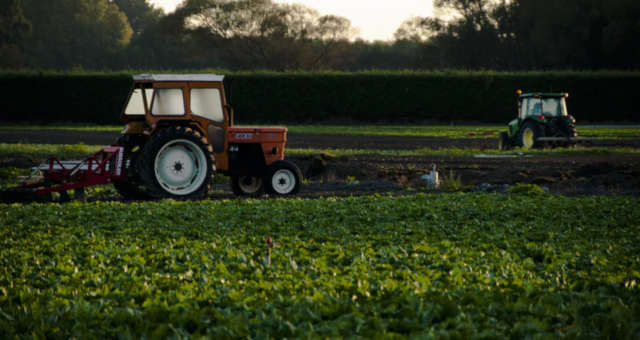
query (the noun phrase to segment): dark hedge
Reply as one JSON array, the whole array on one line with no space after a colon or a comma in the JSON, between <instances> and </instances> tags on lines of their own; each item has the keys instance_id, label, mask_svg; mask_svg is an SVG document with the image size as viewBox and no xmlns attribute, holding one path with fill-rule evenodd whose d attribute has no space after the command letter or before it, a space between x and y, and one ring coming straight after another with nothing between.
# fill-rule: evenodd
<instances>
[{"instance_id":1,"label":"dark hedge","mask_svg":"<svg viewBox=\"0 0 640 340\"><path fill-rule=\"evenodd\" d=\"M62 122L108 124L119 124L119 116L132 83L131 74L120 73L84 74L39 73L25 72L0 75L0 86L3 90L3 98L0 102L0 120L9 122L26 123L57 123Z\"/></svg>"},{"instance_id":2,"label":"dark hedge","mask_svg":"<svg viewBox=\"0 0 640 340\"><path fill-rule=\"evenodd\" d=\"M227 76L227 88L239 122L243 124L267 123L340 121L402 123L417 121L462 121L496 123L505 123L515 115L515 90L554 92L570 92L569 111L580 121L596 122L607 121L640 121L640 110L635 103L633 91L640 82L640 72L525 72L521 73L452 71L448 72L397 72L374 71L357 73L273 73L269 72L233 73ZM6 122L32 123L75 122L79 123L118 124L118 118L131 84L131 73L58 73L15 72L0 74L0 83L4 91L0 109L0 120Z\"/></svg>"}]
</instances>

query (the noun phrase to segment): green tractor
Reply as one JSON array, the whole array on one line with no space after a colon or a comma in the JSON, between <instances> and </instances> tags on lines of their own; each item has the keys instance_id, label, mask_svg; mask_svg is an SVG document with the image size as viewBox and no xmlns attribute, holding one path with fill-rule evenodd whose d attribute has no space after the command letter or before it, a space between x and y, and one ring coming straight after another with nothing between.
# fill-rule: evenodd
<instances>
[{"instance_id":1,"label":"green tractor","mask_svg":"<svg viewBox=\"0 0 640 340\"><path fill-rule=\"evenodd\" d=\"M508 132L500 132L499 150L506 150L518 146L528 149L533 148L564 146L574 146L578 141L575 118L567 113L566 99L569 93L523 93L518 89L518 117L508 123Z\"/></svg>"}]
</instances>

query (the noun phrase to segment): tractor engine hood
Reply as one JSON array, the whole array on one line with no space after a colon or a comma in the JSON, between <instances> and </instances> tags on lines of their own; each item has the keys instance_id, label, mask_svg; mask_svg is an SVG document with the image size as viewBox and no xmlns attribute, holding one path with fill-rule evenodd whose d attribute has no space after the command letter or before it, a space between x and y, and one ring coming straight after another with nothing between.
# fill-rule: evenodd
<instances>
[{"instance_id":1,"label":"tractor engine hood","mask_svg":"<svg viewBox=\"0 0 640 340\"><path fill-rule=\"evenodd\" d=\"M287 128L283 127L262 127L240 126L233 126L228 128L229 142L243 143L254 142L260 142L279 143L286 142L286 138Z\"/></svg>"}]
</instances>

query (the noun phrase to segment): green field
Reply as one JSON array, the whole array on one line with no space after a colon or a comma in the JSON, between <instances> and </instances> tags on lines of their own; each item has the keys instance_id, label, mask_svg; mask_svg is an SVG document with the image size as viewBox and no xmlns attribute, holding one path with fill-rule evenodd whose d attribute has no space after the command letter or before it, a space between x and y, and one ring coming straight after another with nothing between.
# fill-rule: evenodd
<instances>
[{"instance_id":1,"label":"green field","mask_svg":"<svg viewBox=\"0 0 640 340\"><path fill-rule=\"evenodd\" d=\"M23 204L0 204L0 338L322 338L454 338L458 339L531 338L589 338L634 339L640 335L640 198L620 196L567 197L547 194L536 185L513 185L509 194L462 193L440 194L409 190L400 193L350 198L299 199L243 199L189 202L172 201ZM419 149L415 150L287 149L286 155L301 158L324 153L337 157L382 156L442 156L469 157L477 154L564 157L596 155L639 155L640 149L621 147L578 147L540 150ZM333 126L289 125L290 133L440 137L451 138L495 138L500 126ZM100 149L98 145L0 144L0 188L16 185L16 178L30 174L26 164L36 165L52 154L64 159L81 159ZM582 136L591 131L597 139L640 139L640 128L579 129ZM89 200L113 199L118 194L111 185L87 189ZM120 131L122 127L78 126L56 126L61 129L89 131ZM270 265L265 264L266 236L275 239ZM1 130L47 129L52 127L2 126ZM217 176L216 183L229 182L227 177Z\"/></svg>"},{"instance_id":2,"label":"green field","mask_svg":"<svg viewBox=\"0 0 640 340\"><path fill-rule=\"evenodd\" d=\"M320 124L307 125L294 124L287 126L290 134L327 134L350 135L369 135L411 137L473 138L497 138L499 132L506 131L506 125L462 125L458 126L442 125L345 125ZM601 139L640 139L640 128L634 127L600 128L578 126L579 136ZM0 126L0 131L5 130L49 130L53 129L75 131L107 131L118 132L123 130L123 126L75 125L54 125L50 126L38 125L33 126L15 125Z\"/></svg>"},{"instance_id":3,"label":"green field","mask_svg":"<svg viewBox=\"0 0 640 340\"><path fill-rule=\"evenodd\" d=\"M6 338L120 338L206 336L214 338L383 337L410 336L444 338L636 338L640 331L640 199L625 197L592 197L570 198L552 195L422 194L403 197L378 196L342 199L242 200L183 202L168 201L124 204L120 203L0 205L0 333ZM266 236L275 239L270 266L265 266Z\"/></svg>"}]
</instances>

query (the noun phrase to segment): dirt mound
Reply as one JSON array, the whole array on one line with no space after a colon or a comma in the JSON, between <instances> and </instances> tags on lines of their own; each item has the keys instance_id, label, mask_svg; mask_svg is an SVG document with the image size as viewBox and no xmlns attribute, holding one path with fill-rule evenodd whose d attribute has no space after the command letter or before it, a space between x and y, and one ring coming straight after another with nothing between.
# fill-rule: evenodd
<instances>
[{"instance_id":1,"label":"dirt mound","mask_svg":"<svg viewBox=\"0 0 640 340\"><path fill-rule=\"evenodd\" d=\"M613 164L609 162L600 162L594 163L584 165L579 168L575 173L576 176L581 177L590 177L602 175L610 173L617 171L617 167Z\"/></svg>"}]
</instances>

